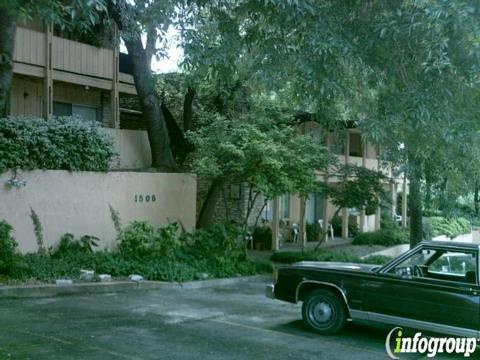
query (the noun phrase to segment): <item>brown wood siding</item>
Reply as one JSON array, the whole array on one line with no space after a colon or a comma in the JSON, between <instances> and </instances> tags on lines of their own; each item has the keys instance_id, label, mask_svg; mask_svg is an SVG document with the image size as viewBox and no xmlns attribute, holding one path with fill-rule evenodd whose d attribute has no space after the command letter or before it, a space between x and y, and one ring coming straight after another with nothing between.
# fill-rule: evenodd
<instances>
[{"instance_id":1,"label":"brown wood siding","mask_svg":"<svg viewBox=\"0 0 480 360\"><path fill-rule=\"evenodd\" d=\"M53 100L63 102L81 105L84 105L96 107L100 107L102 104L101 95L101 91L91 88L87 91L84 87L63 83L55 82L53 89Z\"/></svg>"},{"instance_id":2,"label":"brown wood siding","mask_svg":"<svg viewBox=\"0 0 480 360\"><path fill-rule=\"evenodd\" d=\"M99 48L92 46L54 36L53 53L53 68L60 70L102 78L111 79L113 75L112 63L113 53L112 49Z\"/></svg>"},{"instance_id":3,"label":"brown wood siding","mask_svg":"<svg viewBox=\"0 0 480 360\"><path fill-rule=\"evenodd\" d=\"M14 77L11 90L11 115L28 115L42 117L43 107L43 81L18 77Z\"/></svg>"},{"instance_id":4,"label":"brown wood siding","mask_svg":"<svg viewBox=\"0 0 480 360\"><path fill-rule=\"evenodd\" d=\"M20 27L17 27L15 42L14 61L42 66L45 66L45 33L40 32Z\"/></svg>"}]
</instances>

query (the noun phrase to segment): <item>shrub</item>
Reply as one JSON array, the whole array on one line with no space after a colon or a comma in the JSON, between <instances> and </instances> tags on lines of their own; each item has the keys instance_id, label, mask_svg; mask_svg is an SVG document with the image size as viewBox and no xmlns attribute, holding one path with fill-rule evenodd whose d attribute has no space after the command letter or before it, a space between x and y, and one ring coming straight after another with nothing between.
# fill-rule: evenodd
<instances>
[{"instance_id":1,"label":"shrub","mask_svg":"<svg viewBox=\"0 0 480 360\"><path fill-rule=\"evenodd\" d=\"M441 235L445 235L451 238L453 238L462 234L468 233L471 231L471 227L470 223L467 219L459 217L460 218L448 218L436 216L437 217L427 217L423 218L423 235L424 239L431 239L434 237Z\"/></svg>"},{"instance_id":2,"label":"shrub","mask_svg":"<svg viewBox=\"0 0 480 360\"><path fill-rule=\"evenodd\" d=\"M86 121L77 118L67 117L52 118L47 121L34 117L9 117L0 119L0 173L8 169L57 169L68 170L103 171L108 169L115 154L111 138L101 128L97 122Z\"/></svg>"},{"instance_id":3,"label":"shrub","mask_svg":"<svg viewBox=\"0 0 480 360\"><path fill-rule=\"evenodd\" d=\"M59 244L55 250L50 254L54 257L60 257L68 255L76 255L79 253L93 253L93 248L98 246L98 238L93 236L87 235L82 236L79 240L75 239L71 233L65 233L61 238Z\"/></svg>"},{"instance_id":4,"label":"shrub","mask_svg":"<svg viewBox=\"0 0 480 360\"><path fill-rule=\"evenodd\" d=\"M270 260L274 262L289 264L302 261L318 261L341 262L363 263L378 264L382 264L392 259L386 256L373 256L363 259L346 253L341 251L321 250L317 251L297 252L290 251L280 252L276 252L271 255Z\"/></svg>"},{"instance_id":5,"label":"shrub","mask_svg":"<svg viewBox=\"0 0 480 360\"><path fill-rule=\"evenodd\" d=\"M18 259L17 244L11 233L12 233L13 227L6 222L2 220L0 223L0 274L8 275L13 271L16 264L16 260Z\"/></svg>"},{"instance_id":6,"label":"shrub","mask_svg":"<svg viewBox=\"0 0 480 360\"><path fill-rule=\"evenodd\" d=\"M126 258L151 258L172 257L174 254L179 244L177 238L178 226L176 223L155 229L152 225L145 221L134 221L121 231L119 239L119 252Z\"/></svg>"},{"instance_id":7,"label":"shrub","mask_svg":"<svg viewBox=\"0 0 480 360\"><path fill-rule=\"evenodd\" d=\"M195 233L188 236L189 240L185 251L197 258L221 259L234 260L245 259L245 247L241 237L241 229L231 224L225 224L219 223L213 225L206 229L198 229Z\"/></svg>"},{"instance_id":8,"label":"shrub","mask_svg":"<svg viewBox=\"0 0 480 360\"><path fill-rule=\"evenodd\" d=\"M256 226L253 231L252 238L253 236L253 242L256 244L261 244L261 248L265 250L269 250L271 248L272 238L272 230L270 227L264 226Z\"/></svg>"},{"instance_id":9,"label":"shrub","mask_svg":"<svg viewBox=\"0 0 480 360\"><path fill-rule=\"evenodd\" d=\"M316 224L314 224L306 223L306 233L307 241L309 242L313 242L318 241L318 239L320 232L319 226Z\"/></svg>"},{"instance_id":10,"label":"shrub","mask_svg":"<svg viewBox=\"0 0 480 360\"><path fill-rule=\"evenodd\" d=\"M354 245L375 245L392 246L397 245L404 244L409 242L409 238L406 230L398 228L394 229L381 229L377 231L373 232L359 233L354 239L352 243Z\"/></svg>"},{"instance_id":11,"label":"shrub","mask_svg":"<svg viewBox=\"0 0 480 360\"><path fill-rule=\"evenodd\" d=\"M343 236L342 235L342 219L340 216L336 216L331 220L331 224L333 228L334 232L334 236L339 237ZM359 229L357 223L350 223L349 221L348 227L348 231L349 237L354 237L359 233Z\"/></svg>"}]
</instances>

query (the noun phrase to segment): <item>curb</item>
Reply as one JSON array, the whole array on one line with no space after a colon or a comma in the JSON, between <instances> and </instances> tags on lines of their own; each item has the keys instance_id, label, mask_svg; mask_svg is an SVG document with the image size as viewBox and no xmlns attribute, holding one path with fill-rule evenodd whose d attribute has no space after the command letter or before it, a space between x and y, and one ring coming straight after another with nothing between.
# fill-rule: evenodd
<instances>
[{"instance_id":1,"label":"curb","mask_svg":"<svg viewBox=\"0 0 480 360\"><path fill-rule=\"evenodd\" d=\"M53 284L37 285L0 286L0 299L30 298L51 297L70 295L79 295L94 294L115 293L133 291L153 291L163 289L183 289L187 290L234 285L242 282L267 280L270 277L261 275L231 278L206 280L192 281L182 283L157 281L143 281L139 282L127 281L122 281L103 283L78 283L71 285L57 285Z\"/></svg>"}]
</instances>

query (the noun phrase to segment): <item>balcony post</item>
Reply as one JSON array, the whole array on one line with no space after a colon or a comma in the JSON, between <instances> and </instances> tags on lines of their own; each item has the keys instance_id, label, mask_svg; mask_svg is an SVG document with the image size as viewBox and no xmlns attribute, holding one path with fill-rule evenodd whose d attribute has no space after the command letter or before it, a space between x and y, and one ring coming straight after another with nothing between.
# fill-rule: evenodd
<instances>
[{"instance_id":1,"label":"balcony post","mask_svg":"<svg viewBox=\"0 0 480 360\"><path fill-rule=\"evenodd\" d=\"M272 250L276 251L279 250L279 215L280 217L279 210L279 197L277 196L273 198L272 205L272 212L273 210L272 219Z\"/></svg>"},{"instance_id":2,"label":"balcony post","mask_svg":"<svg viewBox=\"0 0 480 360\"><path fill-rule=\"evenodd\" d=\"M348 208L343 208L342 211L342 238L344 239L348 239L349 234L348 233L348 225L349 221L348 217L349 215Z\"/></svg>"},{"instance_id":3,"label":"balcony post","mask_svg":"<svg viewBox=\"0 0 480 360\"><path fill-rule=\"evenodd\" d=\"M43 116L47 120L53 113L53 79L52 75L53 69L52 59L53 47L53 28L52 24L46 25L45 50L45 73L44 77Z\"/></svg>"},{"instance_id":4,"label":"balcony post","mask_svg":"<svg viewBox=\"0 0 480 360\"><path fill-rule=\"evenodd\" d=\"M120 128L120 115L119 106L120 108L119 99L119 33L117 25L114 22L114 41L113 58L112 82L111 101L112 123L113 127L117 129Z\"/></svg>"},{"instance_id":5,"label":"balcony post","mask_svg":"<svg viewBox=\"0 0 480 360\"><path fill-rule=\"evenodd\" d=\"M407 195L406 176L404 172L404 174L402 188L402 226L403 228L407 228Z\"/></svg>"}]
</instances>

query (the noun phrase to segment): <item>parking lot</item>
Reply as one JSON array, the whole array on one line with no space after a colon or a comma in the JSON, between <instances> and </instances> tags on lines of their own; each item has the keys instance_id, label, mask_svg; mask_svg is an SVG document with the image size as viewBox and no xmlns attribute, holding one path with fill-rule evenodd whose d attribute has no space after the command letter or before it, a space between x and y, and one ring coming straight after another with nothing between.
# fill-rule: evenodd
<instances>
[{"instance_id":1,"label":"parking lot","mask_svg":"<svg viewBox=\"0 0 480 360\"><path fill-rule=\"evenodd\" d=\"M251 282L213 288L161 290L148 292L136 291L114 294L89 295L31 299L1 300L0 313L0 359L15 359L357 359L388 359L384 346L387 329L374 328L351 325L339 335L332 337L323 337L310 332L304 326L300 318L300 306L265 298L263 290L267 280L259 279Z\"/></svg>"}]
</instances>

